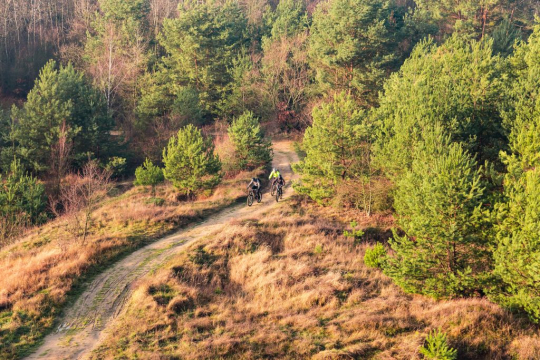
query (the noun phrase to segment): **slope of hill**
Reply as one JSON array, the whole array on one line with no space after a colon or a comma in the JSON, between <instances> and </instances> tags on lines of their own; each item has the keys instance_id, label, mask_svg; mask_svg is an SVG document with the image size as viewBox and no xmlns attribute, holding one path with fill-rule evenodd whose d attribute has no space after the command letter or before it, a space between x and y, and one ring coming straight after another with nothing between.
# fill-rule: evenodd
<instances>
[{"instance_id":1,"label":"slope of hill","mask_svg":"<svg viewBox=\"0 0 540 360\"><path fill-rule=\"evenodd\" d=\"M343 225L326 217L321 211L296 198L270 210L265 214L234 220L169 261L165 267L140 282L128 303L126 311L110 329L104 342L92 355L93 359L153 358L158 359L256 358L315 359L420 359L419 349L430 330L440 329L448 334L450 345L458 349L459 359L536 359L540 354L540 343L536 327L484 299L437 301L421 296L405 294L378 270L367 268L362 259L368 243L355 243L354 239L342 236Z\"/></svg>"},{"instance_id":2,"label":"slope of hill","mask_svg":"<svg viewBox=\"0 0 540 360\"><path fill-rule=\"evenodd\" d=\"M109 265L132 251L182 227L201 220L232 204L244 195L243 188L246 180L253 175L262 174L263 170L252 173L241 173L236 178L227 180L216 189L212 197L194 202L182 202L177 199L176 191L169 185L157 188L157 197L162 200L157 204L151 199L148 191L141 188L133 188L118 196L111 196L94 212L91 229L85 241L76 238L69 230L69 219L60 218L35 230L16 243L0 251L0 266L2 273L0 280L0 358L5 359L17 358L28 351L50 330L68 300L75 298L86 285L85 281L90 280Z\"/></svg>"},{"instance_id":3,"label":"slope of hill","mask_svg":"<svg viewBox=\"0 0 540 360\"><path fill-rule=\"evenodd\" d=\"M133 283L145 275L151 273L173 255L181 251L188 244L196 241L210 233L232 219L263 211L277 202L266 196L265 201L250 208L246 207L244 203L216 212L220 207L216 206L212 207L212 216L170 236L159 239L118 261L102 272L84 286L84 290L72 305L68 307L58 324L56 331L45 338L43 344L28 358L60 358L79 359L89 352L99 340L102 330L107 328L110 320L115 318L122 311L125 300L130 296ZM222 199L216 203L209 200L189 205L180 206L181 211L195 211L197 206L208 207L212 204L229 204L240 195L244 199L246 180L250 174L256 177L257 173L239 175L235 180L229 181L227 185L216 190L214 196ZM288 142L279 142L274 144L274 154L273 165L283 170L284 176L288 177L292 172L290 164L295 158ZM166 214L160 215L154 211L138 207L143 212L150 212L152 216L147 219L149 232L154 222L163 226L167 223L161 220ZM112 208L101 209L99 213L108 212L121 212L122 207L118 203ZM129 202L122 205L131 206L135 199L131 198ZM146 229L145 223L140 223L141 229ZM103 254L97 260L103 262ZM56 279L56 282L62 284L62 279ZM48 319L50 327L53 318ZM128 236L123 231L121 236ZM157 234L152 238L156 240ZM289 187L288 192L293 191Z\"/></svg>"}]
</instances>

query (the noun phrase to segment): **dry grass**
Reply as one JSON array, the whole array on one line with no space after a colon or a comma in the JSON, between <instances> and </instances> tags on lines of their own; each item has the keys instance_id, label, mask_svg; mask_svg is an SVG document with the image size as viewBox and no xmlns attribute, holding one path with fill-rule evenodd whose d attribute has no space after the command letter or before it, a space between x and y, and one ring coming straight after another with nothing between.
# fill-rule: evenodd
<instances>
[{"instance_id":1,"label":"dry grass","mask_svg":"<svg viewBox=\"0 0 540 360\"><path fill-rule=\"evenodd\" d=\"M253 174L242 173L219 186L213 194L194 202L180 202L173 188L167 184L157 188L157 196L165 201L160 207L150 202L149 189L133 188L118 196L109 198L93 213L91 226L86 241L74 238L69 231L69 220L61 218L31 232L18 242L0 251L0 359L17 358L40 340L53 325L54 320L70 295L80 290L76 285L104 267L116 258L176 229L210 214L232 203L244 194L245 183Z\"/></svg>"},{"instance_id":2,"label":"dry grass","mask_svg":"<svg viewBox=\"0 0 540 360\"><path fill-rule=\"evenodd\" d=\"M157 274L140 282L124 315L120 317L104 343L92 356L96 359L152 358L157 359L258 358L313 359L419 359L418 350L430 330L439 328L448 333L450 344L459 349L460 359L538 359L540 343L536 327L484 299L474 299L451 301L435 301L424 297L405 294L378 270L366 268L362 260L367 244L355 244L353 239L341 236L343 225L329 220L314 209L305 210L306 204L294 202L290 205L283 205L259 219L234 222L215 235L193 246L175 258Z\"/></svg>"}]
</instances>

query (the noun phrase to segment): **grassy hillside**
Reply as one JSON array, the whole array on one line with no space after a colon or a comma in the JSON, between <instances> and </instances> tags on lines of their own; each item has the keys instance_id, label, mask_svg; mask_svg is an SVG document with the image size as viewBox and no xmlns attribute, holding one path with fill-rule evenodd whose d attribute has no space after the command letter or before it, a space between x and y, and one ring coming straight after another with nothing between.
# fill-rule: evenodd
<instances>
[{"instance_id":1,"label":"grassy hillside","mask_svg":"<svg viewBox=\"0 0 540 360\"><path fill-rule=\"evenodd\" d=\"M421 296L405 294L378 270L367 268L362 261L367 244L342 235L344 226L337 220L329 220L328 210L319 210L295 199L278 207L259 219L237 220L218 233L192 246L155 274L140 283L124 313L112 328L105 342L93 355L94 359L156 358L163 359L249 358L380 359L420 359L419 350L430 330L439 328L448 334L449 344L458 349L459 359L534 359L540 357L540 340L537 335L537 328L528 322L483 299L468 299L448 301L435 301ZM386 230L383 222L363 225Z\"/></svg>"},{"instance_id":2,"label":"grassy hillside","mask_svg":"<svg viewBox=\"0 0 540 360\"><path fill-rule=\"evenodd\" d=\"M17 358L38 342L53 326L55 320L66 302L80 291L82 283L106 267L108 263L174 230L203 218L231 204L244 195L245 180L255 174L241 173L219 186L210 197L193 202L182 202L177 199L176 191L168 184L157 188L157 200L151 199L148 188L133 188L122 194L108 197L93 214L89 235L85 241L75 238L69 231L69 221L65 218L60 218L33 231L16 243L0 251L0 266L2 273L0 280L0 359Z\"/></svg>"}]
</instances>

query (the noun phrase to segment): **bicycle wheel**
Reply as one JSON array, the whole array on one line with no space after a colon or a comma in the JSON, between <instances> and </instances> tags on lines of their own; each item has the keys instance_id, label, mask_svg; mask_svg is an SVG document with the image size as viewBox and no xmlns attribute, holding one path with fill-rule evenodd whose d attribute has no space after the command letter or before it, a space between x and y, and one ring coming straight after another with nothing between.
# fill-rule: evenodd
<instances>
[{"instance_id":1,"label":"bicycle wheel","mask_svg":"<svg viewBox=\"0 0 540 360\"><path fill-rule=\"evenodd\" d=\"M276 184L272 185L271 190L271 196L274 196L276 192L276 185L274 185Z\"/></svg>"},{"instance_id":2,"label":"bicycle wheel","mask_svg":"<svg viewBox=\"0 0 540 360\"><path fill-rule=\"evenodd\" d=\"M247 204L248 206L252 206L254 198L253 194L251 191L248 195L247 200Z\"/></svg>"},{"instance_id":3,"label":"bicycle wheel","mask_svg":"<svg viewBox=\"0 0 540 360\"><path fill-rule=\"evenodd\" d=\"M279 187L276 192L275 199L276 197L276 202L279 202L281 189Z\"/></svg>"}]
</instances>

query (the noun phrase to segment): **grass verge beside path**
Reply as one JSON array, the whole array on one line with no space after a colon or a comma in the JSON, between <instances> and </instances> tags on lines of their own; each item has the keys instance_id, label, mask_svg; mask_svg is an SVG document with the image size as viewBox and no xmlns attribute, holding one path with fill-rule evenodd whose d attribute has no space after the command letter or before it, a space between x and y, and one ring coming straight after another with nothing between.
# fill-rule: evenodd
<instances>
[{"instance_id":1,"label":"grass verge beside path","mask_svg":"<svg viewBox=\"0 0 540 360\"><path fill-rule=\"evenodd\" d=\"M326 213L297 198L275 207L262 217L233 221L221 230L189 247L152 276L142 279L129 301L125 313L117 319L108 332L108 337L92 355L94 359L180 359L241 359L264 358L299 359L421 359L419 349L429 331L439 328L447 334L450 345L457 348L460 359L537 359L540 354L540 342L536 326L484 299L437 301L425 297L406 294L378 270L366 267L363 262L364 252L371 244L342 235L344 224L337 220L328 220ZM375 228L381 224L365 223Z\"/></svg>"},{"instance_id":2,"label":"grass verge beside path","mask_svg":"<svg viewBox=\"0 0 540 360\"><path fill-rule=\"evenodd\" d=\"M151 242L192 223L199 221L244 198L245 179L263 174L263 170L252 173L243 173L222 183L210 197L193 202L181 202L177 200L176 192L169 186L158 187L157 199L151 199L148 191L142 188L133 188L119 196L107 199L94 213L89 234L85 242L75 238L69 231L69 219L60 218L37 229L16 243L0 251L0 359L14 359L22 357L35 347L46 334L52 330L56 320L64 307L79 294L89 280L118 259Z\"/></svg>"}]
</instances>

